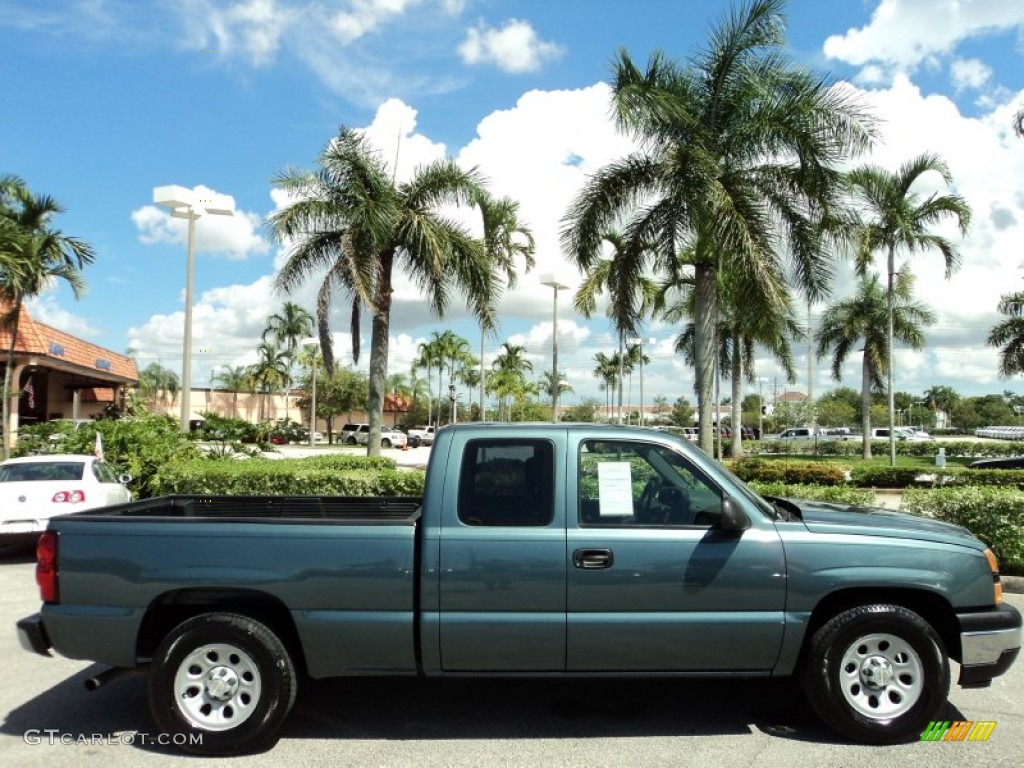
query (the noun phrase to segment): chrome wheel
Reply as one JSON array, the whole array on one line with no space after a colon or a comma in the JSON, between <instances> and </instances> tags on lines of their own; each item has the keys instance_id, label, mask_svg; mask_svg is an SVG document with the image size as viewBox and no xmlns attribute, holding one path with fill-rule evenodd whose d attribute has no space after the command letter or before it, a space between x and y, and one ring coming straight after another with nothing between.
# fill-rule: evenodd
<instances>
[{"instance_id":1,"label":"chrome wheel","mask_svg":"<svg viewBox=\"0 0 1024 768\"><path fill-rule=\"evenodd\" d=\"M197 726L210 731L221 731L234 728L243 723L253 714L260 700L262 685L259 668L247 652L233 645L221 643L204 645L188 654L179 665L173 683L176 703L183 717Z\"/></svg>"},{"instance_id":2,"label":"chrome wheel","mask_svg":"<svg viewBox=\"0 0 1024 768\"><path fill-rule=\"evenodd\" d=\"M841 692L847 703L861 715L874 719L887 719L900 716L911 709L922 695L925 684L922 660L913 647L898 635L878 633L864 636L851 643L843 653L839 670Z\"/></svg>"}]
</instances>

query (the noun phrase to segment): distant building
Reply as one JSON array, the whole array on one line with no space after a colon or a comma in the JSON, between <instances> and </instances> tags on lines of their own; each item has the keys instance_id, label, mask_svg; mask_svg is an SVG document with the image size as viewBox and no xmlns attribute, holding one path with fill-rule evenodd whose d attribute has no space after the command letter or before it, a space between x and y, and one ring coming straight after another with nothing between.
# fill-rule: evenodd
<instances>
[{"instance_id":1,"label":"distant building","mask_svg":"<svg viewBox=\"0 0 1024 768\"><path fill-rule=\"evenodd\" d=\"M102 412L105 406L123 400L126 388L137 385L138 375L134 361L125 355L111 351L34 320L24 305L20 309L17 337L15 341L9 420L3 434L11 436L10 445L16 444L19 426L57 419L87 419ZM0 375L4 375L11 338L9 330L0 327ZM10 305L0 304L0 313L10 312Z\"/></svg>"}]
</instances>

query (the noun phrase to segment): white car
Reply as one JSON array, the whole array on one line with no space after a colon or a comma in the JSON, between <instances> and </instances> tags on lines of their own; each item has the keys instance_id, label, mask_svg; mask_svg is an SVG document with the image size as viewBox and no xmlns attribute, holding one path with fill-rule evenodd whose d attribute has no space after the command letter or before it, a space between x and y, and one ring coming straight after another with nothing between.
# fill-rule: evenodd
<instances>
[{"instance_id":1,"label":"white car","mask_svg":"<svg viewBox=\"0 0 1024 768\"><path fill-rule=\"evenodd\" d=\"M0 464L0 544L27 537L45 530L49 519L55 516L130 501L133 495L124 485L132 478L128 475L117 476L108 464L91 455L49 454L11 459Z\"/></svg>"}]
</instances>

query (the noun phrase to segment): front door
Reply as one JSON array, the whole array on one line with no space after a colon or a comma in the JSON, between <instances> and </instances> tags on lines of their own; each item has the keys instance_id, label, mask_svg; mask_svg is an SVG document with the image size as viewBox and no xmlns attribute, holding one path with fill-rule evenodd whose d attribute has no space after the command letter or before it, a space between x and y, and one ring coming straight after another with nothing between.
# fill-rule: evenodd
<instances>
[{"instance_id":1,"label":"front door","mask_svg":"<svg viewBox=\"0 0 1024 768\"><path fill-rule=\"evenodd\" d=\"M741 532L726 532L717 527L724 491L683 454L658 443L626 438L613 440L584 440L578 446L576 485L577 510L568 509L567 558L568 584L567 670L572 671L667 672L766 671L775 666L784 628L785 564L781 542L770 519L753 516L751 528Z\"/></svg>"}]
</instances>

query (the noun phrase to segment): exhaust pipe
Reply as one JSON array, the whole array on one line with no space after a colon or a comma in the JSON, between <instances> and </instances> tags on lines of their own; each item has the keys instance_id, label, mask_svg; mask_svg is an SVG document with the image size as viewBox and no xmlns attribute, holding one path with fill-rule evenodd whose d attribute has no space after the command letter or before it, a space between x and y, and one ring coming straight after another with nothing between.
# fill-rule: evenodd
<instances>
[{"instance_id":1,"label":"exhaust pipe","mask_svg":"<svg viewBox=\"0 0 1024 768\"><path fill-rule=\"evenodd\" d=\"M91 692L96 690L102 686L118 678L137 671L130 668L112 667L100 671L92 675L85 679L84 684L86 690Z\"/></svg>"}]
</instances>

